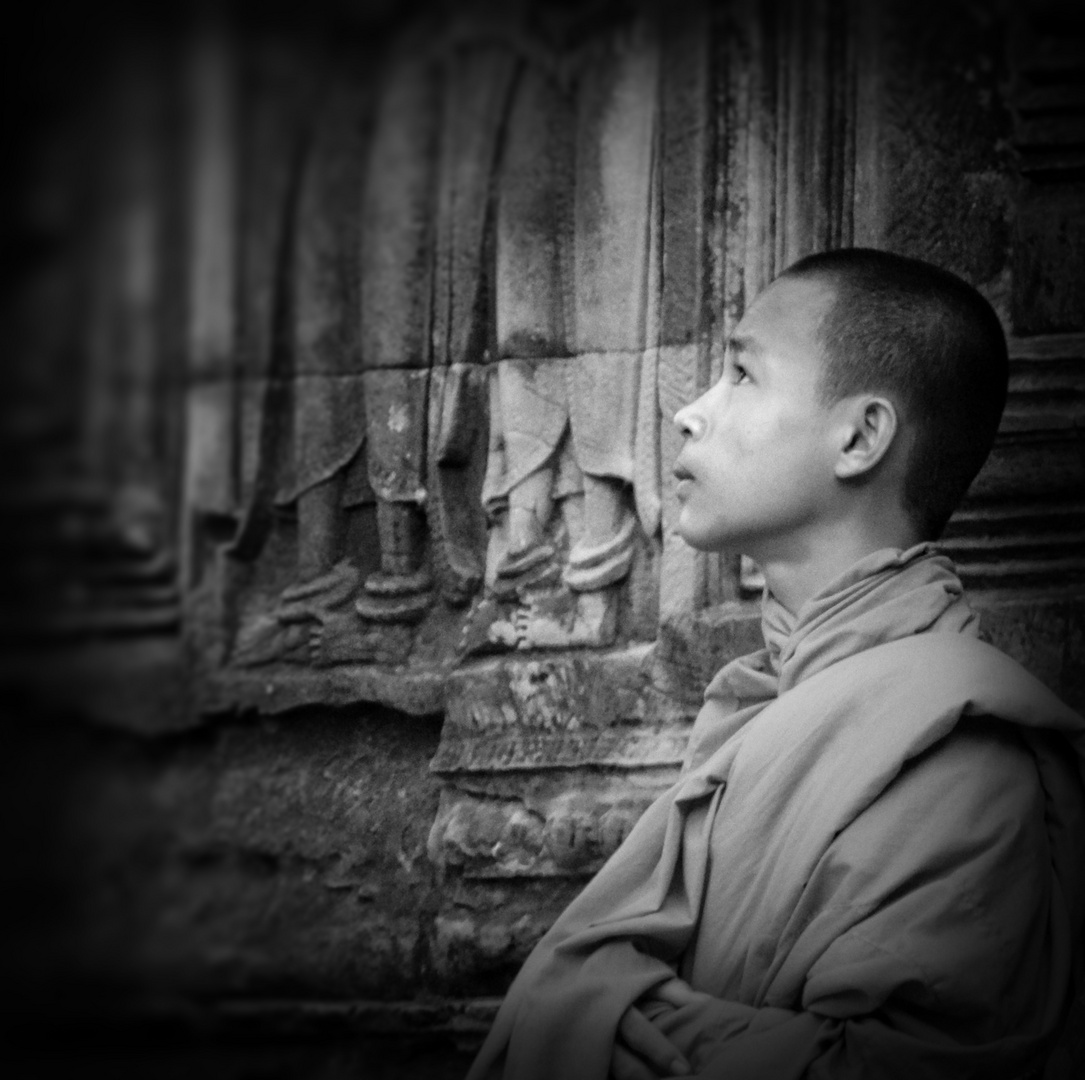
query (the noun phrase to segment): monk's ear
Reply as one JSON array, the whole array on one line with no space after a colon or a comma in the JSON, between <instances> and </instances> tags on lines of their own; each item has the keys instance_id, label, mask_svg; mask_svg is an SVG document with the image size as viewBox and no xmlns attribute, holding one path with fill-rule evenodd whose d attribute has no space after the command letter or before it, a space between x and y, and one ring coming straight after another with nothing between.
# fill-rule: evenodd
<instances>
[{"instance_id":1,"label":"monk's ear","mask_svg":"<svg viewBox=\"0 0 1085 1080\"><path fill-rule=\"evenodd\" d=\"M866 474L886 456L898 433L898 413L893 403L884 397L872 395L856 395L838 403L841 413L838 434L838 450L834 474L840 479L852 479Z\"/></svg>"}]
</instances>

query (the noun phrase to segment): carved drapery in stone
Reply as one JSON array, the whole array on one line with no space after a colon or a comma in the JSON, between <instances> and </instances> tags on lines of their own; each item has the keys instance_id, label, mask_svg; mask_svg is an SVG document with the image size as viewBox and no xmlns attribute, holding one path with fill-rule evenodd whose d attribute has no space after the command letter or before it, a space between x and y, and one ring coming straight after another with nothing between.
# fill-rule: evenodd
<instances>
[{"instance_id":1,"label":"carved drapery in stone","mask_svg":"<svg viewBox=\"0 0 1085 1080\"><path fill-rule=\"evenodd\" d=\"M366 66L319 43L247 42L239 58L260 76L221 87L245 136L229 143L209 120L203 170L219 180L221 224L234 214L231 239L205 226L208 259L234 260L234 429L234 503L208 512L239 523L228 544L213 545L191 634L220 641L224 660L208 672L208 708L374 698L415 711L445 711L444 741L432 767L446 784L430 847L436 861L479 878L587 873L614 848L643 807L675 775L701 687L725 654L756 640L756 582L735 557L697 554L677 536L670 466L679 444L669 417L708 385L721 364L723 342L748 301L789 261L811 250L851 242L855 164L855 24L849 14L790 3L683 7L664 19L654 5L600 2L581 9L536 4L503 13L424 14Z\"/></svg>"}]
</instances>

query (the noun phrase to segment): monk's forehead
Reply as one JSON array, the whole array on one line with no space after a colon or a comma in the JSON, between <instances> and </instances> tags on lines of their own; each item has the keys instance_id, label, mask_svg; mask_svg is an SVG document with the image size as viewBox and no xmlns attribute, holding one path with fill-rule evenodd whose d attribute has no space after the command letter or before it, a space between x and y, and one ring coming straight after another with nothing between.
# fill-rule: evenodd
<instances>
[{"instance_id":1,"label":"monk's forehead","mask_svg":"<svg viewBox=\"0 0 1085 1080\"><path fill-rule=\"evenodd\" d=\"M821 358L820 326L826 314L831 310L836 298L835 288L824 278L812 277L783 277L773 282L757 297L735 329L733 338L737 352L762 353L798 362L818 363Z\"/></svg>"}]
</instances>

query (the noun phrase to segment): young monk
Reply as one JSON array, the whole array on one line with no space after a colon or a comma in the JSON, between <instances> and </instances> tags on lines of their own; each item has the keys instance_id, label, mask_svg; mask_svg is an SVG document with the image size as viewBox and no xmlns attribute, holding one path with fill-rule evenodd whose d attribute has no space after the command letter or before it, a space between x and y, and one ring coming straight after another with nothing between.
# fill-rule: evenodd
<instances>
[{"instance_id":1,"label":"young monk","mask_svg":"<svg viewBox=\"0 0 1085 1080\"><path fill-rule=\"evenodd\" d=\"M1085 897L1085 723L1008 657L982 642L952 563L931 546L989 452L1005 401L1008 363L1003 331L987 302L962 280L927 263L857 248L813 256L792 266L752 304L729 343L722 380L675 416L686 441L676 463L682 537L698 549L748 552L764 571L763 650L729 663L708 686L680 781L649 808L620 848L536 947L509 992L469 1078L639 1080L688 1075L736 1080L895 1077L1039 1077L1079 980Z\"/></svg>"}]
</instances>

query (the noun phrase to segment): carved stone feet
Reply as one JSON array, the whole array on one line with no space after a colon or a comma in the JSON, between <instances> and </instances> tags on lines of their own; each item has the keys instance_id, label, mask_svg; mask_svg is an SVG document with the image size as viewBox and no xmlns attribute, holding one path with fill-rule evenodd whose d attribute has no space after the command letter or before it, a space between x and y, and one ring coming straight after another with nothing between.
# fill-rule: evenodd
<instances>
[{"instance_id":1,"label":"carved stone feet","mask_svg":"<svg viewBox=\"0 0 1085 1080\"><path fill-rule=\"evenodd\" d=\"M529 562L506 567L499 566L498 573L492 587L492 593L497 599L505 601L519 601L527 591L559 586L561 579L560 567L549 557L544 560L533 560ZM554 551L547 546L551 557Z\"/></svg>"},{"instance_id":2,"label":"carved stone feet","mask_svg":"<svg viewBox=\"0 0 1085 1080\"><path fill-rule=\"evenodd\" d=\"M432 579L428 571L423 568L413 572L400 574L379 571L366 578L363 594L355 601L355 611L366 621L378 623L414 623L420 621L433 604Z\"/></svg>"},{"instance_id":3,"label":"carved stone feet","mask_svg":"<svg viewBox=\"0 0 1085 1080\"><path fill-rule=\"evenodd\" d=\"M532 571L553 560L556 551L549 543L536 543L517 549L511 549L504 554L497 568L498 578L507 580L521 578Z\"/></svg>"},{"instance_id":4,"label":"carved stone feet","mask_svg":"<svg viewBox=\"0 0 1085 1080\"><path fill-rule=\"evenodd\" d=\"M262 614L244 622L239 630L234 646L233 661L238 667L256 667L276 662L309 663L309 632L307 627L301 624L284 624L272 614Z\"/></svg>"},{"instance_id":5,"label":"carved stone feet","mask_svg":"<svg viewBox=\"0 0 1085 1080\"><path fill-rule=\"evenodd\" d=\"M556 649L575 647L603 647L612 644L616 639L618 597L616 589L607 589L578 594L564 587L522 589L515 603L503 602L498 596L488 596L475 606L461 637L461 655L509 650Z\"/></svg>"},{"instance_id":6,"label":"carved stone feet","mask_svg":"<svg viewBox=\"0 0 1085 1080\"><path fill-rule=\"evenodd\" d=\"M323 614L344 604L356 590L360 577L359 571L352 565L344 561L339 563L327 572L307 582L297 583L286 588L281 595L279 607L272 613L283 623L304 622L319 618Z\"/></svg>"},{"instance_id":7,"label":"carved stone feet","mask_svg":"<svg viewBox=\"0 0 1085 1080\"><path fill-rule=\"evenodd\" d=\"M580 542L571 551L563 579L570 589L584 593L601 589L623 580L629 573L633 561L635 519L629 515L621 529L605 541L596 545Z\"/></svg>"},{"instance_id":8,"label":"carved stone feet","mask_svg":"<svg viewBox=\"0 0 1085 1080\"><path fill-rule=\"evenodd\" d=\"M524 603L515 609L509 622L517 649L583 647L601 647L614 643L616 632L617 597L613 589L577 594L564 589L532 591L525 594ZM499 634L507 640L508 630L505 625L495 623L490 635Z\"/></svg>"},{"instance_id":9,"label":"carved stone feet","mask_svg":"<svg viewBox=\"0 0 1085 1080\"><path fill-rule=\"evenodd\" d=\"M257 615L243 622L235 642L234 661L238 666L250 667L279 662L307 664L313 662L313 627L318 627L344 605L356 591L361 573L351 564L344 560L316 578L293 584L281 592L278 605L269 612Z\"/></svg>"},{"instance_id":10,"label":"carved stone feet","mask_svg":"<svg viewBox=\"0 0 1085 1080\"><path fill-rule=\"evenodd\" d=\"M442 595L449 604L458 607L465 606L479 590L483 579L483 569L474 552L459 544L447 541L444 552L447 572L442 583Z\"/></svg>"},{"instance_id":11,"label":"carved stone feet","mask_svg":"<svg viewBox=\"0 0 1085 1080\"><path fill-rule=\"evenodd\" d=\"M310 660L314 667L328 667L342 664L365 663L402 663L408 657L413 641L413 630L404 626L373 625L367 626L360 622L355 611L346 610L330 614L311 628L309 639Z\"/></svg>"}]
</instances>

